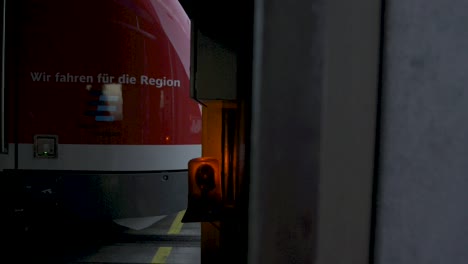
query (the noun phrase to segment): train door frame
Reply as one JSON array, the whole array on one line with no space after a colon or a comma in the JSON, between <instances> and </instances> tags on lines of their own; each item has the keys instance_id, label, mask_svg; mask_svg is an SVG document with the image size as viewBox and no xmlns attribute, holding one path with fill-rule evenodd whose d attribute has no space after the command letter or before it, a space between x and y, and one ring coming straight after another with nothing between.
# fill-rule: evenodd
<instances>
[{"instance_id":1,"label":"train door frame","mask_svg":"<svg viewBox=\"0 0 468 264\"><path fill-rule=\"evenodd\" d=\"M312 263L316 264L335 263L370 263L372 251L372 205L378 106L381 11L381 1L362 0L356 1L333 0L329 1L298 1L290 2L257 0L255 4L254 62L253 89L251 174L249 222L249 263Z\"/></svg>"}]
</instances>

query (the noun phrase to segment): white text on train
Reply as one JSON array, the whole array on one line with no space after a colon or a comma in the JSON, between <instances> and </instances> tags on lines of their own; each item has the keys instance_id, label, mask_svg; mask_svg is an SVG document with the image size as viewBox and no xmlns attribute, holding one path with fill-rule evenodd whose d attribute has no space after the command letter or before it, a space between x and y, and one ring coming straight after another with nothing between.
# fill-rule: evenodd
<instances>
[{"instance_id":1,"label":"white text on train","mask_svg":"<svg viewBox=\"0 0 468 264\"><path fill-rule=\"evenodd\" d=\"M166 79L166 77L160 78L153 78L143 75L140 78L140 83L143 85L150 85L158 87L156 88L167 87L180 87L180 80Z\"/></svg>"}]
</instances>

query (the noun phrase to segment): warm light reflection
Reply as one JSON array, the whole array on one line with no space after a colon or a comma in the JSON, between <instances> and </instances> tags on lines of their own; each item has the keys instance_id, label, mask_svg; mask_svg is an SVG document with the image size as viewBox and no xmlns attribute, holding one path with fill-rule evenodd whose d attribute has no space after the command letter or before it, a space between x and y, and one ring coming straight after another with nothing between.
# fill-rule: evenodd
<instances>
[{"instance_id":1,"label":"warm light reflection","mask_svg":"<svg viewBox=\"0 0 468 264\"><path fill-rule=\"evenodd\" d=\"M233 206L237 190L237 176L238 150L237 143L238 137L237 122L238 106L236 102L222 101L210 101L205 103L205 107L203 107L202 138L202 152L203 156L216 158L219 162L220 178L221 187L224 205L229 207Z\"/></svg>"},{"instance_id":2,"label":"warm light reflection","mask_svg":"<svg viewBox=\"0 0 468 264\"><path fill-rule=\"evenodd\" d=\"M237 122L238 112L238 106L236 102L216 101L209 101L204 103L202 115L202 157L190 160L188 165L189 175L189 194L188 207L183 222L196 222L217 221L224 217L225 209L234 208L237 189L238 138Z\"/></svg>"},{"instance_id":3,"label":"warm light reflection","mask_svg":"<svg viewBox=\"0 0 468 264\"><path fill-rule=\"evenodd\" d=\"M202 157L190 160L188 164L189 186L188 206L182 222L195 222L218 221L221 215L222 205L222 195L221 182L219 168L219 163L217 159L212 157Z\"/></svg>"},{"instance_id":4,"label":"warm light reflection","mask_svg":"<svg viewBox=\"0 0 468 264\"><path fill-rule=\"evenodd\" d=\"M222 196L221 191L221 182L219 170L219 162L216 158L208 157L201 157L190 160L188 165L189 175L189 195L191 199L207 199L212 200L221 201Z\"/></svg>"}]
</instances>

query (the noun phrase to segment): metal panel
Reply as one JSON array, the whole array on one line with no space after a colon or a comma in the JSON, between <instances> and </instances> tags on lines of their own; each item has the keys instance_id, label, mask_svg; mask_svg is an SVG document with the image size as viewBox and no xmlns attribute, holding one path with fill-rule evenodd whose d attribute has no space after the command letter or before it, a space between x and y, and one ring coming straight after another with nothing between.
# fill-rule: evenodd
<instances>
[{"instance_id":1,"label":"metal panel","mask_svg":"<svg viewBox=\"0 0 468 264\"><path fill-rule=\"evenodd\" d=\"M372 187L379 60L380 1L363 0L357 1L335 0L331 1L309 0L289 2L265 0L256 2L255 67L254 74L251 175L250 230L250 250L249 263L303 263L325 264L332 263L368 263L370 234Z\"/></svg>"},{"instance_id":2,"label":"metal panel","mask_svg":"<svg viewBox=\"0 0 468 264\"><path fill-rule=\"evenodd\" d=\"M17 214L26 216L28 222L53 224L60 222L67 225L66 221L78 222L82 220L102 222L126 218L126 226L132 226L132 220L136 224L141 224L142 217L151 217L157 222L156 216L172 214L185 209L187 205L188 188L187 183L187 171L131 173L108 173L34 170L6 170L2 175L8 184L9 206ZM16 225L22 225L21 220Z\"/></svg>"},{"instance_id":3,"label":"metal panel","mask_svg":"<svg viewBox=\"0 0 468 264\"><path fill-rule=\"evenodd\" d=\"M237 57L234 51L224 46L220 43L215 41L201 31L194 27L192 37L192 74L191 97L201 101L206 100L233 100L237 99Z\"/></svg>"},{"instance_id":4,"label":"metal panel","mask_svg":"<svg viewBox=\"0 0 468 264\"><path fill-rule=\"evenodd\" d=\"M167 170L174 170L187 169L187 164L190 159L201 156L201 145L180 145L176 146L170 145L158 145L154 146L146 145L94 145L60 144L58 147L58 157L55 159L40 159L34 158L34 148L32 144L18 144L19 164L19 169L40 170L76 170L99 171L144 171Z\"/></svg>"},{"instance_id":5,"label":"metal panel","mask_svg":"<svg viewBox=\"0 0 468 264\"><path fill-rule=\"evenodd\" d=\"M322 92L324 84L324 2L319 0L298 2L272 1L257 1L256 10L256 23L254 59L254 80L252 104L251 177L250 228L250 250L249 263L313 263L317 248L318 206L319 192L318 187L320 171L320 142L322 106Z\"/></svg>"}]
</instances>

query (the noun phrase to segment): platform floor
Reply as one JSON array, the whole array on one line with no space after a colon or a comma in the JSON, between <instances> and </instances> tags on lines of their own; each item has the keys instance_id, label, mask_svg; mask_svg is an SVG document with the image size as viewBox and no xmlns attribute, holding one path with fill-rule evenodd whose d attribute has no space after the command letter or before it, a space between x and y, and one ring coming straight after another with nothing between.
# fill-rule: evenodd
<instances>
[{"instance_id":1,"label":"platform floor","mask_svg":"<svg viewBox=\"0 0 468 264\"><path fill-rule=\"evenodd\" d=\"M200 264L200 223L181 223L181 219L183 215L184 211L175 214L166 216L150 226L140 230L135 230L124 228L110 234L103 238L96 239L95 237L75 243L70 240L58 241L51 246L46 246L47 237L44 237L44 244L41 244L41 240L36 239L33 244L33 248L29 247L17 259L25 259L29 262L44 263L77 264L121 264L119 263L134 264L165 263L170 264ZM18 263L26 263L22 261Z\"/></svg>"}]
</instances>

